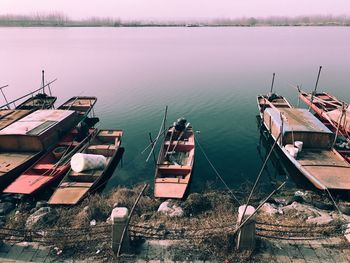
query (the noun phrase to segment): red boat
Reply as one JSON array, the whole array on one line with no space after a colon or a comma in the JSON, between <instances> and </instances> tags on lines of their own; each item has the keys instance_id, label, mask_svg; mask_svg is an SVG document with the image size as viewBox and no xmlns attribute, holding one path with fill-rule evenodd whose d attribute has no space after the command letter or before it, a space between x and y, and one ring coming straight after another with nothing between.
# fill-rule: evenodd
<instances>
[{"instance_id":1,"label":"red boat","mask_svg":"<svg viewBox=\"0 0 350 263\"><path fill-rule=\"evenodd\" d=\"M343 101L338 99L334 96L328 93L324 92L320 92L313 95L302 91L299 92L299 98L314 111L317 117L331 130L339 136L343 140L338 141L335 145L335 147L340 154L350 163L350 111L349 104Z\"/></svg>"},{"instance_id":2,"label":"red boat","mask_svg":"<svg viewBox=\"0 0 350 263\"><path fill-rule=\"evenodd\" d=\"M35 193L44 187L63 177L70 167L70 160L71 156L88 143L90 138L96 131L96 129L90 129L86 137L81 142L75 141L78 136L78 130L74 128L71 132L64 136L54 148L54 149L48 152L29 168L24 172L11 184L4 190L4 193L11 193L31 195Z\"/></svg>"},{"instance_id":3,"label":"red boat","mask_svg":"<svg viewBox=\"0 0 350 263\"><path fill-rule=\"evenodd\" d=\"M158 198L168 198L183 199L191 179L194 160L195 145L193 128L183 119L179 119L176 124L169 128L165 137L163 144L159 153L156 171L155 173L154 192L154 196Z\"/></svg>"},{"instance_id":4,"label":"red boat","mask_svg":"<svg viewBox=\"0 0 350 263\"><path fill-rule=\"evenodd\" d=\"M350 109L348 103L344 102L329 94L325 92L315 93L317 94L312 94L300 91L299 98L315 112L319 118L326 123L328 127L332 127L332 131L339 128L339 133L345 136L350 137Z\"/></svg>"},{"instance_id":5,"label":"red boat","mask_svg":"<svg viewBox=\"0 0 350 263\"><path fill-rule=\"evenodd\" d=\"M88 195L97 190L102 184L113 172L120 158L119 153L125 150L120 148L122 134L124 133L120 130L100 130L90 142L88 147L87 147L81 152L88 154L96 154L106 156L106 166L103 168L91 169L80 172L75 172L71 169L65 176L51 197L48 203L51 205L75 205Z\"/></svg>"}]
</instances>

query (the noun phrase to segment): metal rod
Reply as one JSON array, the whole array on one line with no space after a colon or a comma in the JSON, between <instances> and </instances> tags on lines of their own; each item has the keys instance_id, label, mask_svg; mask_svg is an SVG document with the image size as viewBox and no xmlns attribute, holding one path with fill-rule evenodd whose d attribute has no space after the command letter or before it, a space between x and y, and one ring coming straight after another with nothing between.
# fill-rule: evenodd
<instances>
[{"instance_id":1,"label":"metal rod","mask_svg":"<svg viewBox=\"0 0 350 263\"><path fill-rule=\"evenodd\" d=\"M45 93L45 85L44 87L45 83L45 79L44 76L45 74L43 69L42 72L42 88L44 95Z\"/></svg>"},{"instance_id":2,"label":"metal rod","mask_svg":"<svg viewBox=\"0 0 350 263\"><path fill-rule=\"evenodd\" d=\"M1 92L4 98L6 103L8 104L8 101L3 91L3 87L4 88L9 86L7 85L0 87ZM10 107L11 106L7 105L7 108L10 109Z\"/></svg>"},{"instance_id":3,"label":"metal rod","mask_svg":"<svg viewBox=\"0 0 350 263\"><path fill-rule=\"evenodd\" d=\"M17 101L33 94L41 90L42 90L43 87L40 88L29 93L14 100L9 102L8 103L1 106L0 107L1 108L6 107L11 104L16 102ZM45 87L56 81L58 79L54 79L54 80L46 84Z\"/></svg>"},{"instance_id":4,"label":"metal rod","mask_svg":"<svg viewBox=\"0 0 350 263\"><path fill-rule=\"evenodd\" d=\"M274 83L275 77L275 73L273 73L272 83L271 84L270 93L272 94Z\"/></svg>"}]
</instances>

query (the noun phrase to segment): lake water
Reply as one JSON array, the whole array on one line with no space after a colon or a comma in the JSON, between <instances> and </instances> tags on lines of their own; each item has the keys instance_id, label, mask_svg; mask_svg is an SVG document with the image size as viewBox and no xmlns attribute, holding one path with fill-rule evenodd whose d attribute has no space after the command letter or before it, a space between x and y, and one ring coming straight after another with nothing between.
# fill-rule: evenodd
<instances>
[{"instance_id":1,"label":"lake water","mask_svg":"<svg viewBox=\"0 0 350 263\"><path fill-rule=\"evenodd\" d=\"M276 72L275 91L288 97L293 103L297 103L297 93L290 85L302 84L302 89L309 91L313 89L319 65L324 65L318 90L326 90L350 102L350 28L340 27L275 27L238 28L220 27L215 28L0 28L0 52L1 64L0 85L11 85L5 90L8 98L15 98L40 86L41 70L45 68L47 80L58 78L52 89L58 97L58 104L75 95L93 95L99 97L95 110L101 121L101 128L121 128L126 132L122 142L126 149L122 168L119 167L108 183L106 192L115 186L154 181L154 164L145 162L147 154L141 155L141 151L149 142L148 131L155 136L159 128L165 106L169 105L168 124L184 115L200 133L196 136L212 162L230 187L237 189L245 182L254 180L262 164L257 149L259 138L255 117L257 113L256 94L268 92L270 86L272 73ZM204 190L207 185L222 186L197 147L193 186L195 190ZM270 181L265 175L263 180L267 185Z\"/></svg>"}]
</instances>

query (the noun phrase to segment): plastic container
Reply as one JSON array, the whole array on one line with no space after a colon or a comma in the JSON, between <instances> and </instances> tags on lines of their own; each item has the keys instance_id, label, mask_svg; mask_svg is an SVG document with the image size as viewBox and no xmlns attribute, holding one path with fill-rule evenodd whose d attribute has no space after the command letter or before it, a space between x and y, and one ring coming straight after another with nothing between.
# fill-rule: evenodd
<instances>
[{"instance_id":1,"label":"plastic container","mask_svg":"<svg viewBox=\"0 0 350 263\"><path fill-rule=\"evenodd\" d=\"M299 152L301 152L302 151L303 143L302 141L295 141L294 144L295 147L297 147Z\"/></svg>"},{"instance_id":2,"label":"plastic container","mask_svg":"<svg viewBox=\"0 0 350 263\"><path fill-rule=\"evenodd\" d=\"M290 155L294 158L296 158L298 153L298 148L291 144L287 144L286 146L285 144L285 148Z\"/></svg>"},{"instance_id":3,"label":"plastic container","mask_svg":"<svg viewBox=\"0 0 350 263\"><path fill-rule=\"evenodd\" d=\"M77 153L76 155L75 153L71 159L71 167L74 172L80 172L88 170L97 169L103 169L106 165L107 161L105 156L101 155L89 154Z\"/></svg>"}]
</instances>

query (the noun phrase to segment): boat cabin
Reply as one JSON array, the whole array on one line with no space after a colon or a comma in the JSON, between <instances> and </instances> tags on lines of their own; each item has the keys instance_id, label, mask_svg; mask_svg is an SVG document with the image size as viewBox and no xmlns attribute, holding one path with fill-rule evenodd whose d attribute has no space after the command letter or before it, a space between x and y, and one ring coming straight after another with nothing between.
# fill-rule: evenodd
<instances>
[{"instance_id":1,"label":"boat cabin","mask_svg":"<svg viewBox=\"0 0 350 263\"><path fill-rule=\"evenodd\" d=\"M76 111L66 110L38 110L30 114L13 123L0 131L0 151L2 152L6 151L13 152L37 152L46 150L55 145L62 135L72 129L77 123L78 117Z\"/></svg>"},{"instance_id":2,"label":"boat cabin","mask_svg":"<svg viewBox=\"0 0 350 263\"><path fill-rule=\"evenodd\" d=\"M296 141L302 141L305 148L318 148L331 149L334 138L334 134L319 120L306 109L288 108L281 108L277 110L272 108L268 108L264 111L263 116L264 122L271 135L276 139L282 131L282 133L279 142L280 145L292 144Z\"/></svg>"}]
</instances>

